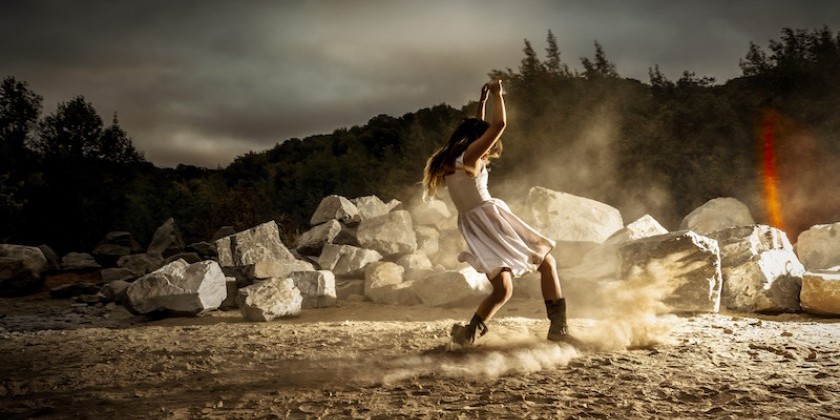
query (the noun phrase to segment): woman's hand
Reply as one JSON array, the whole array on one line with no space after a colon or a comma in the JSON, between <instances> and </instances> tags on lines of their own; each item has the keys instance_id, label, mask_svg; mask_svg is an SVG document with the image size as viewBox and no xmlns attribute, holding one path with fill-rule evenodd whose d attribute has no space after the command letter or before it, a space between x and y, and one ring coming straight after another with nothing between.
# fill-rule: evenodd
<instances>
[{"instance_id":1,"label":"woman's hand","mask_svg":"<svg viewBox=\"0 0 840 420\"><path fill-rule=\"evenodd\" d=\"M490 93L495 94L493 95L498 95L502 94L502 84L501 80L498 80L487 83L485 86L489 89Z\"/></svg>"},{"instance_id":2,"label":"woman's hand","mask_svg":"<svg viewBox=\"0 0 840 420\"><path fill-rule=\"evenodd\" d=\"M482 86L481 91L480 98L480 102L485 102L487 99L489 92L489 88L490 90L489 83L488 85L487 83Z\"/></svg>"}]
</instances>

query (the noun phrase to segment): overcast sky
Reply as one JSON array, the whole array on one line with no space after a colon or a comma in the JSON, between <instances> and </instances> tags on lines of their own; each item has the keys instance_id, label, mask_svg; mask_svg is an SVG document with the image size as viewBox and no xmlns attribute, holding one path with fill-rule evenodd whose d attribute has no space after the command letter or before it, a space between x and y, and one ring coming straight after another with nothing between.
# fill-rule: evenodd
<instances>
[{"instance_id":1,"label":"overcast sky","mask_svg":"<svg viewBox=\"0 0 840 420\"><path fill-rule=\"evenodd\" d=\"M54 113L57 103L83 94L107 121L118 111L120 123L147 158L161 167L184 163L210 167L226 166L233 158L250 150L261 151L289 138L332 132L336 128L360 125L379 113L395 116L445 102L458 108L474 97L491 69L517 68L522 55L523 39L528 38L540 54L549 28L557 36L562 60L580 70L580 57L594 55L593 41L598 40L621 76L648 82L647 69L655 64L672 80L687 69L723 82L740 75L738 63L752 41L766 48L769 40L778 38L783 27L840 30L840 2L796 0L614 1L498 1L458 0L232 1L122 0L4 1L0 2L0 77L15 76L44 97L44 114Z\"/></svg>"}]
</instances>

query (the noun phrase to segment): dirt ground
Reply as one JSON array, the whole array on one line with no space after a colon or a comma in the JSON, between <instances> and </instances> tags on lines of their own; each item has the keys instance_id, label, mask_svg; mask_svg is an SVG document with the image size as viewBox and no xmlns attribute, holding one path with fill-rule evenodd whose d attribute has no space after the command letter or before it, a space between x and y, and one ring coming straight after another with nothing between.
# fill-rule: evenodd
<instances>
[{"instance_id":1,"label":"dirt ground","mask_svg":"<svg viewBox=\"0 0 840 420\"><path fill-rule=\"evenodd\" d=\"M840 320L801 315L708 314L674 317L655 331L657 339L638 345L619 340L604 340L604 336L621 337L620 320L593 320L572 316L571 325L590 347L579 349L544 341L549 322L543 319L544 308L538 300L512 300L489 325L491 330L476 348L444 352L449 326L472 315L469 308L451 309L391 306L360 302L341 302L339 307L307 310L298 318L262 323L245 322L237 311L217 312L194 318L151 319L132 316L119 306L93 307L36 296L0 300L0 418L619 418L765 418L840 419Z\"/></svg>"}]
</instances>

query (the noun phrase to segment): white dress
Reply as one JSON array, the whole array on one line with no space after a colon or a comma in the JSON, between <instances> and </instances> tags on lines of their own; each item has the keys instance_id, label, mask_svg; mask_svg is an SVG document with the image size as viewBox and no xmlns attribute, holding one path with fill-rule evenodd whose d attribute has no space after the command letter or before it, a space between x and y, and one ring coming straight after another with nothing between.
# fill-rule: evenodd
<instances>
[{"instance_id":1,"label":"white dress","mask_svg":"<svg viewBox=\"0 0 840 420\"><path fill-rule=\"evenodd\" d=\"M487 188L488 172L482 161L478 175L472 177L463 168L463 153L456 161L456 169L454 173L445 176L444 180L450 195L458 211L458 227L468 246L469 252L462 254L463 258L477 270L493 278L504 268L509 269L516 278L527 272L535 270L555 245L554 241L542 235L514 214L505 202L491 197Z\"/></svg>"}]
</instances>

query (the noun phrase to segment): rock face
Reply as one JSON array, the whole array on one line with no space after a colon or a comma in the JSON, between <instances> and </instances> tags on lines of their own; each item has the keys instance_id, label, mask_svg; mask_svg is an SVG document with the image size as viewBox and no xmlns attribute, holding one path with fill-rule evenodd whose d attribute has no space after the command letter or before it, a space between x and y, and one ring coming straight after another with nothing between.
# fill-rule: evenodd
<instances>
[{"instance_id":1,"label":"rock face","mask_svg":"<svg viewBox=\"0 0 840 420\"><path fill-rule=\"evenodd\" d=\"M690 230L703 235L707 235L715 231L735 226L752 225L755 223L753 218L747 206L734 198L726 197L724 198L717 198L710 200L694 210L685 217L680 226L680 230Z\"/></svg>"},{"instance_id":2,"label":"rock face","mask_svg":"<svg viewBox=\"0 0 840 420\"><path fill-rule=\"evenodd\" d=\"M800 298L802 309L808 312L823 315L840 316L840 269L835 270L825 270L814 272L806 272L803 276L803 280Z\"/></svg>"},{"instance_id":3,"label":"rock face","mask_svg":"<svg viewBox=\"0 0 840 420\"><path fill-rule=\"evenodd\" d=\"M301 293L294 285L292 279L288 278L282 279L274 278L240 289L237 299L237 303L244 318L250 321L263 322L285 317L296 316L300 314L303 299Z\"/></svg>"},{"instance_id":4,"label":"rock face","mask_svg":"<svg viewBox=\"0 0 840 420\"><path fill-rule=\"evenodd\" d=\"M799 296L804 268L797 258L789 241L783 231L764 225L753 225L732 227L714 232L710 236L718 241L721 257L721 268L723 283L721 298L722 302L727 308L743 311L768 312L793 312L799 310Z\"/></svg>"},{"instance_id":5,"label":"rock face","mask_svg":"<svg viewBox=\"0 0 840 420\"><path fill-rule=\"evenodd\" d=\"M796 249L800 259L807 270L812 271L827 269L836 266L840 265L840 222L829 224L816 225L801 233L798 237Z\"/></svg>"},{"instance_id":6,"label":"rock face","mask_svg":"<svg viewBox=\"0 0 840 420\"><path fill-rule=\"evenodd\" d=\"M157 228L147 249L147 253L168 256L178 252L183 249L184 244L178 229L173 218L170 218Z\"/></svg>"},{"instance_id":7,"label":"rock face","mask_svg":"<svg viewBox=\"0 0 840 420\"><path fill-rule=\"evenodd\" d=\"M531 212L522 214L538 231L557 242L554 254L559 267L566 267L578 264L586 252L607 240L613 234L624 227L623 220L619 211L609 205L585 198L540 187L532 187L529 193L526 203Z\"/></svg>"},{"instance_id":8,"label":"rock face","mask_svg":"<svg viewBox=\"0 0 840 420\"><path fill-rule=\"evenodd\" d=\"M277 225L273 220L250 229L216 240L219 262L222 267L231 266L251 265L261 261L295 260L294 256L280 240Z\"/></svg>"},{"instance_id":9,"label":"rock face","mask_svg":"<svg viewBox=\"0 0 840 420\"><path fill-rule=\"evenodd\" d=\"M323 270L332 270L336 276L362 276L365 268L368 264L382 259L382 255L376 251L356 247L349 245L342 245L326 244L319 258L318 263Z\"/></svg>"},{"instance_id":10,"label":"rock face","mask_svg":"<svg viewBox=\"0 0 840 420\"><path fill-rule=\"evenodd\" d=\"M433 306L444 306L473 305L488 295L492 288L486 276L469 267L456 271L447 271L427 277L420 281L413 281L412 289L424 305Z\"/></svg>"},{"instance_id":11,"label":"rock face","mask_svg":"<svg viewBox=\"0 0 840 420\"><path fill-rule=\"evenodd\" d=\"M337 195L324 197L310 219L310 224L314 226L332 220L337 220L346 225L353 225L357 224L361 221L361 217L357 208L352 202L345 198Z\"/></svg>"},{"instance_id":12,"label":"rock face","mask_svg":"<svg viewBox=\"0 0 840 420\"><path fill-rule=\"evenodd\" d=\"M418 248L410 214L403 210L398 210L382 216L363 221L358 228L357 237L362 247L375 250L385 256L412 253Z\"/></svg>"},{"instance_id":13,"label":"rock face","mask_svg":"<svg viewBox=\"0 0 840 420\"><path fill-rule=\"evenodd\" d=\"M19 296L36 291L42 287L44 283L43 273L49 265L43 253L39 248L12 244L0 244L0 296Z\"/></svg>"},{"instance_id":14,"label":"rock face","mask_svg":"<svg viewBox=\"0 0 840 420\"><path fill-rule=\"evenodd\" d=\"M176 315L194 315L218 308L226 297L227 293L225 278L220 266L214 261L205 261L189 265L181 259L163 267L137 280L126 290L126 307L134 313L145 314L160 312Z\"/></svg>"},{"instance_id":15,"label":"rock face","mask_svg":"<svg viewBox=\"0 0 840 420\"><path fill-rule=\"evenodd\" d=\"M653 282L665 282L674 291L663 301L676 312L718 312L722 282L719 251L716 241L689 231L679 231L628 242L619 249L620 261L620 276L624 279L649 279Z\"/></svg>"},{"instance_id":16,"label":"rock face","mask_svg":"<svg viewBox=\"0 0 840 420\"><path fill-rule=\"evenodd\" d=\"M323 270L318 271L294 272L288 277L292 279L294 285L298 288L302 297L302 302L301 306L303 309L335 306L337 301L335 276L331 271Z\"/></svg>"}]
</instances>

